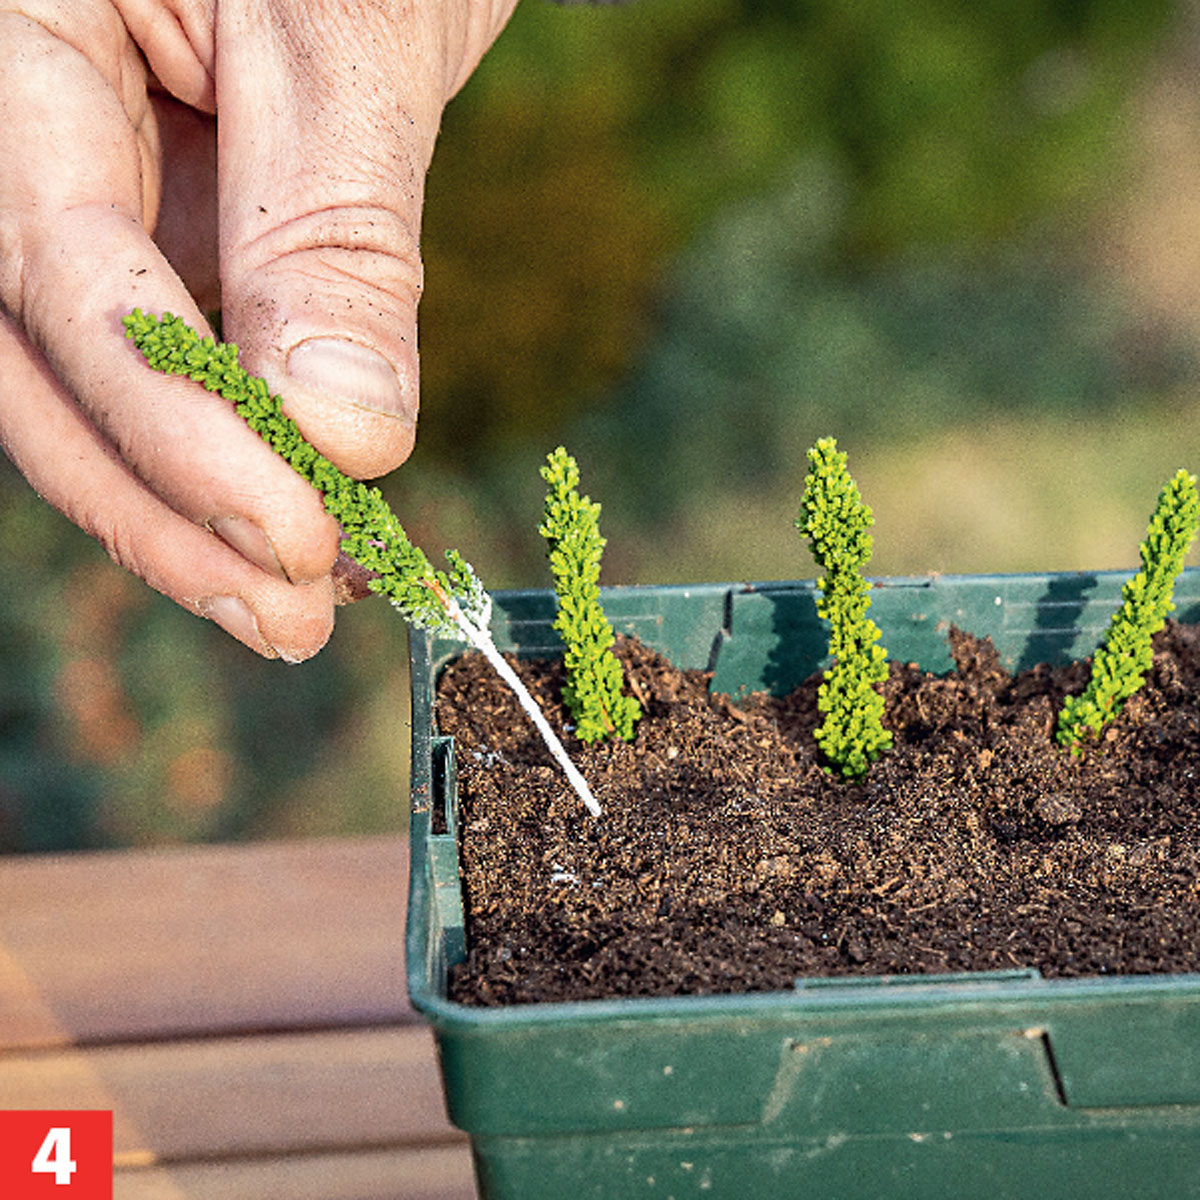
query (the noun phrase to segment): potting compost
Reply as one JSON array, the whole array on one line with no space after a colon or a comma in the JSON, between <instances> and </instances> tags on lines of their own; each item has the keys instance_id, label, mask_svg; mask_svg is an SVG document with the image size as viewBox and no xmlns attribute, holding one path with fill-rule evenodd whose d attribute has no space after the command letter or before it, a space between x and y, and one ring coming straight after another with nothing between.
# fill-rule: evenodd
<instances>
[{"instance_id":1,"label":"potting compost","mask_svg":"<svg viewBox=\"0 0 1200 1200\"><path fill-rule=\"evenodd\" d=\"M633 742L569 747L604 809L599 820L587 815L509 693L477 654L464 655L444 671L438 689L437 726L456 740L468 958L451 969L450 998L478 1006L611 997L787 990L801 976L884 975L1034 967L1047 977L1200 971L1200 627L1169 623L1156 640L1152 673L1101 740L1076 757L1053 741L1061 697L1085 686L1087 662L1006 673L991 643L954 628L949 635L956 673L940 677L894 662L883 690L894 743L859 784L845 784L824 769L811 734L818 722L816 676L785 697L710 695L705 671L681 671L636 640L619 639L617 651L646 714ZM561 663L522 661L518 670L556 728L563 729Z\"/></svg>"}]
</instances>

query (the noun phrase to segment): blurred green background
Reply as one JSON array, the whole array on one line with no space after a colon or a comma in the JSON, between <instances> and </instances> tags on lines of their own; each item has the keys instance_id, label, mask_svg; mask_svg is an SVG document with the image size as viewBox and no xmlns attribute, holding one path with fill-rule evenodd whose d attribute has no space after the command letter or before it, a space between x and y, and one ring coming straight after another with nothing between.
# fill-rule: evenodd
<instances>
[{"instance_id":1,"label":"blurred green background","mask_svg":"<svg viewBox=\"0 0 1200 1200\"><path fill-rule=\"evenodd\" d=\"M1177 467L1200 468L1200 81L1193 77L1200 36L1194 5L1154 0L909 0L641 0L627 7L559 7L527 0L446 117L429 185L423 241L428 283L422 310L423 418L417 453L383 485L413 537L432 553L458 546L492 587L544 585L538 466L561 441L579 458L586 490L603 502L607 582L789 578L813 573L793 522L810 443L835 434L876 516L877 573L1128 568L1160 486ZM264 662L119 571L4 464L0 480L0 852L393 830L404 828L405 630L386 605L372 600L343 611L330 647L302 667Z\"/></svg>"}]
</instances>

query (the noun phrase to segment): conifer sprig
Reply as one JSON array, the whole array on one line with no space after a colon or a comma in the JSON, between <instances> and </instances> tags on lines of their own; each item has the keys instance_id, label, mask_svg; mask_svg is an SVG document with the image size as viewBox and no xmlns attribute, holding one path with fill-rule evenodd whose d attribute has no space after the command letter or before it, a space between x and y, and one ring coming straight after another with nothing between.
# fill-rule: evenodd
<instances>
[{"instance_id":1,"label":"conifer sprig","mask_svg":"<svg viewBox=\"0 0 1200 1200\"><path fill-rule=\"evenodd\" d=\"M515 695L580 798L594 817L602 814L597 800L517 674L496 648L488 627L491 601L469 565L455 550L447 552L449 571L435 571L422 551L413 545L380 492L346 476L308 444L293 421L283 415L281 398L271 395L265 381L246 372L238 363L238 347L201 337L181 319L166 313L160 318L136 310L123 319L126 331L150 366L164 373L186 376L223 396L259 435L321 493L326 508L343 526L342 550L376 575L370 582L371 589L388 598L410 623L444 636L464 640L481 652Z\"/></svg>"},{"instance_id":2,"label":"conifer sprig","mask_svg":"<svg viewBox=\"0 0 1200 1200\"><path fill-rule=\"evenodd\" d=\"M1086 740L1095 739L1107 724L1113 720L1128 699L1140 689L1152 664L1152 638L1161 630L1174 606L1172 597L1175 582L1183 568L1185 556L1200 527L1200 504L1196 478L1182 469L1164 486L1149 522L1146 538L1140 545L1141 570L1123 585L1121 605L1113 616L1103 643L1094 655L1089 683L1081 695L1067 697L1059 714L1056 735L1057 741L1079 755Z\"/></svg>"},{"instance_id":3,"label":"conifer sprig","mask_svg":"<svg viewBox=\"0 0 1200 1200\"><path fill-rule=\"evenodd\" d=\"M600 603L598 585L602 552L606 542L599 532L600 505L579 494L579 471L575 460L562 446L551 452L540 472L549 486L539 532L546 539L548 556L559 607L554 625L564 644L564 665L568 676L562 698L575 723L577 736L587 744L613 736L630 741L642 710L636 698L622 694L623 676L622 666L612 651L615 635Z\"/></svg>"},{"instance_id":4,"label":"conifer sprig","mask_svg":"<svg viewBox=\"0 0 1200 1200\"><path fill-rule=\"evenodd\" d=\"M250 427L321 493L326 510L338 520L342 530L341 550L373 574L368 587L389 600L411 624L459 640L464 636L448 604L452 599L473 623L486 627L490 601L471 568L456 551L447 552L448 571L436 571L422 550L413 544L379 490L345 475L306 441L293 420L283 415L280 397L272 395L265 381L246 372L238 362L238 346L203 338L180 318L166 312L160 318L137 309L123 319L126 332L151 367L164 373L187 376L231 402Z\"/></svg>"},{"instance_id":5,"label":"conifer sprig","mask_svg":"<svg viewBox=\"0 0 1200 1200\"><path fill-rule=\"evenodd\" d=\"M875 686L887 678L887 654L877 643L881 632L868 615L870 585L862 573L871 556L873 515L848 472L846 454L839 452L834 438L820 439L807 455L810 464L796 527L806 536L823 574L817 583L822 596L817 605L818 615L829 623L831 666L826 670L818 694L818 708L826 716L814 736L828 762L848 780L860 779L880 753L892 744L892 734L882 726L884 701Z\"/></svg>"}]
</instances>

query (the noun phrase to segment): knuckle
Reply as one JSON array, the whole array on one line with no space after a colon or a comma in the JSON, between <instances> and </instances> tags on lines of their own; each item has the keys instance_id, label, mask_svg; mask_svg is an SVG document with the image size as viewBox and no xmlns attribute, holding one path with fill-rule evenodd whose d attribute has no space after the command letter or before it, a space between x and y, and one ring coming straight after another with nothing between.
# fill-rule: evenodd
<instances>
[{"instance_id":1,"label":"knuckle","mask_svg":"<svg viewBox=\"0 0 1200 1200\"><path fill-rule=\"evenodd\" d=\"M165 593L167 590L138 530L121 523L106 514L90 514L86 516L68 512L68 516L98 542L110 559L118 566L145 582L156 590Z\"/></svg>"},{"instance_id":2,"label":"knuckle","mask_svg":"<svg viewBox=\"0 0 1200 1200\"><path fill-rule=\"evenodd\" d=\"M390 280L395 288L419 295L424 283L417 230L402 215L385 205L366 202L334 204L297 215L281 222L246 245L241 254L247 272L269 269L289 268L304 272L324 270L332 279L344 274L361 282L364 276L374 283L379 278Z\"/></svg>"},{"instance_id":3,"label":"knuckle","mask_svg":"<svg viewBox=\"0 0 1200 1200\"><path fill-rule=\"evenodd\" d=\"M227 304L237 294L243 310L272 322L272 315L282 316L281 299L285 294L288 318L308 316L381 326L410 324L423 291L424 279L417 234L397 213L376 205L335 206L292 218L252 242L238 254L240 270L227 283Z\"/></svg>"}]
</instances>

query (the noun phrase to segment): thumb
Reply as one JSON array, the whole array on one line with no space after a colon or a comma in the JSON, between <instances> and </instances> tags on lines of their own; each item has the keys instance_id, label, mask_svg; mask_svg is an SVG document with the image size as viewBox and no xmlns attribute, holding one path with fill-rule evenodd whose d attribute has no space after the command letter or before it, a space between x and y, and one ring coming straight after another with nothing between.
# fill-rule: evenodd
<instances>
[{"instance_id":1,"label":"thumb","mask_svg":"<svg viewBox=\"0 0 1200 1200\"><path fill-rule=\"evenodd\" d=\"M216 74L222 305L225 337L239 344L246 368L264 376L309 440L346 472L362 478L382 474L402 462L412 450L418 405L417 307L422 287L419 234L425 180L447 91L448 48L441 13L455 4L366 5L349 0L318 0L299 6L260 0L230 0L217 6Z\"/></svg>"}]
</instances>

